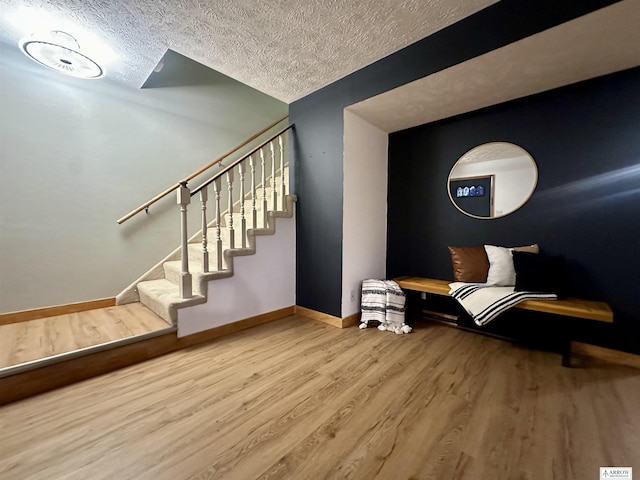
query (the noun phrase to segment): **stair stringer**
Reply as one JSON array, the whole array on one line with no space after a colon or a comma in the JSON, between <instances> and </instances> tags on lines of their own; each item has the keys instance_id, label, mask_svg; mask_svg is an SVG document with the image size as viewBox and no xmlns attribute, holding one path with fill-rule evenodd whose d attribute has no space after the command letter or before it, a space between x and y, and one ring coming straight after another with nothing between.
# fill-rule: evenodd
<instances>
[{"instance_id":1,"label":"stair stringer","mask_svg":"<svg viewBox=\"0 0 640 480\"><path fill-rule=\"evenodd\" d=\"M193 296L187 299L183 299L170 295L165 295L165 299L159 298L151 298L144 294L140 295L137 283L135 287L135 292L141 302L172 325L177 325L177 314L179 309L202 304L207 302L209 282L217 279L228 278L234 275L234 257L253 255L257 252L257 237L265 235L272 235L276 233L276 218L291 218L294 214L294 204L298 198L294 195L285 195L285 211L267 211L266 221L267 227L247 229L247 247L243 248L224 249L223 255L227 268L221 271L209 272L192 272ZM169 255L159 266L160 274L155 280L161 280L165 278L162 266L165 261L172 261L181 259L179 250L176 258L175 252ZM154 267L151 271L146 274L144 282L150 282L150 274L158 268ZM199 235L194 235L194 240Z\"/></svg>"}]
</instances>

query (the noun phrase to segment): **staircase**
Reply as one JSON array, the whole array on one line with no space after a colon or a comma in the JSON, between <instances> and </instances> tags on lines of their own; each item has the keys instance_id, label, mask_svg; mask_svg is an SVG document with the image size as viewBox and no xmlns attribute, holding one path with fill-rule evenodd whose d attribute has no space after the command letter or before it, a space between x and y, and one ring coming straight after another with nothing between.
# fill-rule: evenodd
<instances>
[{"instance_id":1,"label":"staircase","mask_svg":"<svg viewBox=\"0 0 640 480\"><path fill-rule=\"evenodd\" d=\"M182 221L183 239L182 245L130 285L116 297L116 304L121 305L139 301L171 325L177 325L178 310L207 302L210 281L231 277L234 273L234 257L256 254L258 236L275 234L278 217L293 217L296 196L289 194L289 169L285 149L285 135L289 126L245 155L225 166L218 161L219 172L191 191L183 181L177 189ZM190 238L186 239L187 206L195 194L199 194L202 230ZM212 208L208 207L209 187L213 187ZM207 220L207 212L212 209L214 213L212 222Z\"/></svg>"},{"instance_id":2,"label":"staircase","mask_svg":"<svg viewBox=\"0 0 640 480\"><path fill-rule=\"evenodd\" d=\"M288 117L284 117L118 220L121 224L144 210L165 196L177 191L182 233L180 246L116 296L116 305L141 303L167 322L166 327L156 325L145 333L94 343L90 340L81 349L68 351L66 342L55 343L59 353L0 368L0 405L107 372L222 335L230 330L215 327L231 324L236 328L247 328L289 310L295 302L292 283L274 281L267 287L263 287L263 271L273 280L279 273L290 280L294 275L294 264L289 261L294 233L291 222L282 226L284 245L278 237L263 243L264 253L251 261L240 262L243 270L235 273L234 257L257 254L258 237L276 234L277 218L293 217L296 196L289 194L289 164L286 152L286 136L292 125L282 129L245 154L239 152L278 125ZM198 233L187 239L187 209L193 198L196 207L201 211ZM256 304L242 300L242 305L223 296L238 290L234 281L240 284L241 295L252 294L263 301ZM200 322L202 313L195 308L178 321L178 310L207 303L204 309L205 322ZM127 307L110 307L135 312L129 315L137 323L145 314L135 304ZM238 273L235 280L220 284L216 295L209 292L209 282L231 277ZM187 183L199 178L208 174L209 178L192 190ZM107 313L120 325L122 310ZM234 314L243 316L236 319L219 310L230 306ZM207 212L213 211L212 219L207 219ZM88 315L93 319L96 311L89 311ZM96 317L102 326L104 318ZM213 194L209 203L209 189ZM184 326L184 335L179 334Z\"/></svg>"}]
</instances>

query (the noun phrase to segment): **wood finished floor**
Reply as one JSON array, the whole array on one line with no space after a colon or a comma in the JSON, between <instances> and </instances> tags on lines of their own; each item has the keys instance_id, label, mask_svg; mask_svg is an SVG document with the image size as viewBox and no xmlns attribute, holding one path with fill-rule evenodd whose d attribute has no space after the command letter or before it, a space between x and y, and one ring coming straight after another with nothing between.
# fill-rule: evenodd
<instances>
[{"instance_id":1,"label":"wood finished floor","mask_svg":"<svg viewBox=\"0 0 640 480\"><path fill-rule=\"evenodd\" d=\"M168 324L141 304L136 303L127 305L110 307L22 322L5 325L0 325L0 368L16 365L26 362L130 337L168 328Z\"/></svg>"},{"instance_id":2,"label":"wood finished floor","mask_svg":"<svg viewBox=\"0 0 640 480\"><path fill-rule=\"evenodd\" d=\"M605 364L569 369L561 367L558 354L525 349L509 343L436 324L419 324L412 334L400 336L375 329L339 329L297 316L293 316L178 352L0 408L0 478L4 480L45 479L154 479L361 479L584 480L598 478L599 466L631 466L640 471L640 370Z\"/></svg>"}]
</instances>

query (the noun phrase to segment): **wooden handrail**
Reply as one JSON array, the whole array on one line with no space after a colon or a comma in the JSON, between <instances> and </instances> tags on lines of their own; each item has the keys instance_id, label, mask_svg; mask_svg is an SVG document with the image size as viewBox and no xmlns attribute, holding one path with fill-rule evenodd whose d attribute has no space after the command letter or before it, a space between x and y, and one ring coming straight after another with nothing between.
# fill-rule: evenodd
<instances>
[{"instance_id":1,"label":"wooden handrail","mask_svg":"<svg viewBox=\"0 0 640 480\"><path fill-rule=\"evenodd\" d=\"M273 136L266 140L256 147L251 151L219 171L215 175L204 182L196 188L191 191L191 196L196 194L205 187L211 184L214 180L228 171L255 153L288 130L295 126L291 124L277 132Z\"/></svg>"},{"instance_id":2,"label":"wooden handrail","mask_svg":"<svg viewBox=\"0 0 640 480\"><path fill-rule=\"evenodd\" d=\"M143 204L117 220L117 224L121 224L147 208L162 198L174 191L184 183L186 183L220 162L230 155L236 152L243 147L289 117L286 115L259 132L253 135L237 146L228 151L211 162L173 185Z\"/></svg>"}]
</instances>

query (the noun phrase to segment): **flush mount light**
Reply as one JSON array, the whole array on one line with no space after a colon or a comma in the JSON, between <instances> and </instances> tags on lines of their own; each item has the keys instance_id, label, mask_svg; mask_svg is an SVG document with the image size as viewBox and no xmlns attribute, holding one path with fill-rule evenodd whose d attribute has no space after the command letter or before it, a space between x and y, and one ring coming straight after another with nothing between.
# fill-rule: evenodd
<instances>
[{"instance_id":1,"label":"flush mount light","mask_svg":"<svg viewBox=\"0 0 640 480\"><path fill-rule=\"evenodd\" d=\"M71 76L87 79L95 79L104 76L104 71L101 66L81 51L77 41L71 34L56 30L43 34L36 34L20 41L20 48L27 56L40 64Z\"/></svg>"}]
</instances>

